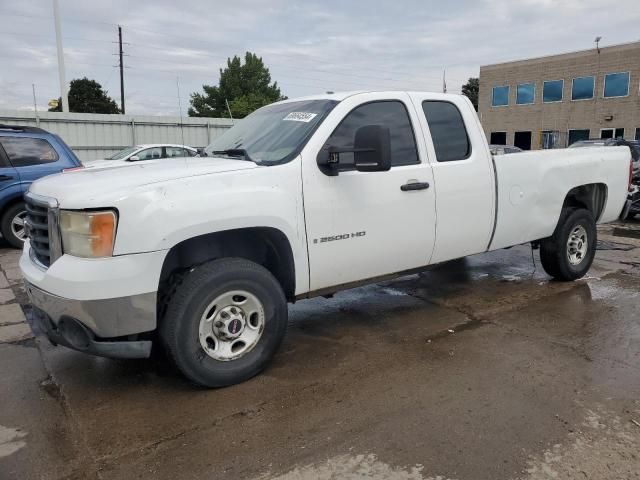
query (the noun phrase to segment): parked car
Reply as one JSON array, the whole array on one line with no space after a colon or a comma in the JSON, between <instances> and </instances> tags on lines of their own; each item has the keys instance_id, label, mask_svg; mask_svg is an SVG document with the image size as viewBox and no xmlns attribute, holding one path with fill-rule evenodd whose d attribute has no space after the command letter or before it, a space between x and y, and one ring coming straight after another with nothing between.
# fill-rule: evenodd
<instances>
[{"instance_id":1,"label":"parked car","mask_svg":"<svg viewBox=\"0 0 640 480\"><path fill-rule=\"evenodd\" d=\"M80 170L35 182L28 191L30 238L19 261L35 318L53 342L88 353L112 357L148 357L153 343L161 344L183 374L198 384L214 387L242 382L264 369L281 343L287 326L287 302L318 296L420 270L431 264L530 242L539 249L544 271L561 282L583 277L592 265L597 239L596 224L617 220L625 203L629 184L630 157L628 147L531 151L520 155L517 162L505 155L492 156L472 103L463 95L411 92L354 92L285 100L255 111L207 146L204 158L169 159L144 165L144 175L135 175L136 165L123 169Z\"/></svg>"},{"instance_id":2,"label":"parked car","mask_svg":"<svg viewBox=\"0 0 640 480\"><path fill-rule=\"evenodd\" d=\"M0 125L0 230L5 240L14 247L22 248L25 236L24 221L26 211L23 196L32 182L47 175L60 172L65 169L79 167L81 163L73 152L59 136L35 127L7 125Z\"/></svg>"},{"instance_id":3,"label":"parked car","mask_svg":"<svg viewBox=\"0 0 640 480\"><path fill-rule=\"evenodd\" d=\"M192 157L198 155L197 149L189 146L173 144L144 144L126 148L103 160L95 160L82 162L86 168L112 166L119 164L127 164L133 162L171 158L178 157Z\"/></svg>"},{"instance_id":4,"label":"parked car","mask_svg":"<svg viewBox=\"0 0 640 480\"><path fill-rule=\"evenodd\" d=\"M567 148L575 148L605 146L626 146L630 149L633 160L633 177L640 177L640 141L636 140L626 140L619 138L615 139L596 139L582 140L575 142Z\"/></svg>"},{"instance_id":5,"label":"parked car","mask_svg":"<svg viewBox=\"0 0 640 480\"><path fill-rule=\"evenodd\" d=\"M490 144L489 147L491 154L496 155L508 154L515 153L519 153L524 151L518 147L513 146L503 145Z\"/></svg>"},{"instance_id":6,"label":"parked car","mask_svg":"<svg viewBox=\"0 0 640 480\"><path fill-rule=\"evenodd\" d=\"M633 185L629 192L628 198L629 202L628 208L624 217L626 219L632 219L638 215L640 215L640 178L636 177Z\"/></svg>"}]
</instances>

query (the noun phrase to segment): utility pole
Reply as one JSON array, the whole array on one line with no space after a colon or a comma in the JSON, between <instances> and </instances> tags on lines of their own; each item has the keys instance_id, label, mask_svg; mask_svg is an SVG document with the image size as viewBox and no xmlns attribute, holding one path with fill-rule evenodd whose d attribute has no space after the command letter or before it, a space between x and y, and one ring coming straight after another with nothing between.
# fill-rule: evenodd
<instances>
[{"instance_id":1,"label":"utility pole","mask_svg":"<svg viewBox=\"0 0 640 480\"><path fill-rule=\"evenodd\" d=\"M447 93L446 78L446 67L443 71L443 93Z\"/></svg>"},{"instance_id":2,"label":"utility pole","mask_svg":"<svg viewBox=\"0 0 640 480\"><path fill-rule=\"evenodd\" d=\"M59 78L62 106L62 112L69 112L69 109L67 93L67 87L65 77L65 72L63 48L62 43L60 22L58 0L53 0L53 8L56 39Z\"/></svg>"},{"instance_id":3,"label":"utility pole","mask_svg":"<svg viewBox=\"0 0 640 480\"><path fill-rule=\"evenodd\" d=\"M120 79L121 101L121 112L124 116L125 112L125 106L124 83L124 75L123 52L122 31L122 27L118 24L119 48L119 63Z\"/></svg>"}]
</instances>

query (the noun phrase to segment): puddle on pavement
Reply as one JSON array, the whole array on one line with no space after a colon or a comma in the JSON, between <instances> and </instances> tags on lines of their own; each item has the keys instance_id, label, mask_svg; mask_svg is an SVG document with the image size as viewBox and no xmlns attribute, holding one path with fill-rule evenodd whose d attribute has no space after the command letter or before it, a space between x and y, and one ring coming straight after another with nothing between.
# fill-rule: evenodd
<instances>
[{"instance_id":1,"label":"puddle on pavement","mask_svg":"<svg viewBox=\"0 0 640 480\"><path fill-rule=\"evenodd\" d=\"M275 476L263 475L258 480L318 480L343 479L364 480L368 479L383 480L451 480L443 476L430 476L423 473L425 466L419 465L405 468L392 466L381 461L373 454L365 455L340 455L329 459L323 462L294 469L284 474Z\"/></svg>"},{"instance_id":2,"label":"puddle on pavement","mask_svg":"<svg viewBox=\"0 0 640 480\"><path fill-rule=\"evenodd\" d=\"M26 441L22 440L27 434L19 429L10 428L0 425L0 458L9 456L26 446Z\"/></svg>"}]
</instances>

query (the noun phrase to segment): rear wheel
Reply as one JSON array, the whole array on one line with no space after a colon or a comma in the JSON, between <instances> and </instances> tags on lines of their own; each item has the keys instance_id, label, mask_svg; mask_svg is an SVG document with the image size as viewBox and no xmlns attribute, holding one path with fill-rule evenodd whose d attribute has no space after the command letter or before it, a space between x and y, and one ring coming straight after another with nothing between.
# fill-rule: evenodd
<instances>
[{"instance_id":1,"label":"rear wheel","mask_svg":"<svg viewBox=\"0 0 640 480\"><path fill-rule=\"evenodd\" d=\"M12 246L16 248L22 248L23 244L24 244L26 231L25 232L24 221L26 217L26 211L24 203L20 202L9 207L4 213L0 222L0 229L5 240Z\"/></svg>"},{"instance_id":2,"label":"rear wheel","mask_svg":"<svg viewBox=\"0 0 640 480\"><path fill-rule=\"evenodd\" d=\"M562 211L558 224L552 236L541 241L540 250L540 256L543 268L550 275L559 281L571 281L583 277L591 267L595 254L597 239L597 232L595 222L591 213L585 209L568 208Z\"/></svg>"},{"instance_id":3,"label":"rear wheel","mask_svg":"<svg viewBox=\"0 0 640 480\"><path fill-rule=\"evenodd\" d=\"M244 259L229 258L212 261L196 268L183 276L168 304L166 312L161 322L160 335L171 359L185 376L196 383L209 387L221 387L241 382L250 378L264 369L275 353L284 336L287 323L287 305L281 286L269 271L257 264Z\"/></svg>"}]
</instances>

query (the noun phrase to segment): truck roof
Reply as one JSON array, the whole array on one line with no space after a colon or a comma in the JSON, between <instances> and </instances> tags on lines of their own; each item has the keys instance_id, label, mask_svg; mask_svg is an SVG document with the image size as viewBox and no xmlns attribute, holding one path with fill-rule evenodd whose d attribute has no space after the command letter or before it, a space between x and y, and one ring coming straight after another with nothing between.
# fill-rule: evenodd
<instances>
[{"instance_id":1,"label":"truck roof","mask_svg":"<svg viewBox=\"0 0 640 480\"><path fill-rule=\"evenodd\" d=\"M438 92L420 92L412 90L411 91L399 90L356 90L352 91L345 91L333 92L331 91L320 94L313 95L288 99L276 103L287 103L299 101L318 100L332 100L341 101L351 96L366 93L395 93L399 92L408 93L432 93L441 96L460 96L457 94L445 94Z\"/></svg>"}]
</instances>

